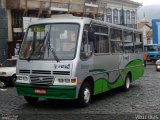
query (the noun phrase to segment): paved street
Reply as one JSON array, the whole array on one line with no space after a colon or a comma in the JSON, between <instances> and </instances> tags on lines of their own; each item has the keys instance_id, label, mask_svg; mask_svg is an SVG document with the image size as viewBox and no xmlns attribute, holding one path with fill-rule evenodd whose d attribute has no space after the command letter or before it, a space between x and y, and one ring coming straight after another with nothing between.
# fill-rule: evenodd
<instances>
[{"instance_id":1,"label":"paved street","mask_svg":"<svg viewBox=\"0 0 160 120\"><path fill-rule=\"evenodd\" d=\"M78 120L86 119L90 120L103 119L108 120L106 119L117 120L129 120L143 119L160 120L160 72L156 72L154 65L148 65L145 71L144 75L140 80L133 83L132 84L131 88L128 92L124 92L119 89L113 90L103 94L94 97L89 107L84 108L80 108L76 106L75 101L67 101L47 100L41 99L36 106L32 106L26 103L23 97L17 96L15 88L10 87L5 91L0 91L0 111L1 117L0 119L5 120L19 120L23 119L29 120L27 119L47 120L52 119L52 120L56 119L65 120L69 119Z\"/></svg>"}]
</instances>

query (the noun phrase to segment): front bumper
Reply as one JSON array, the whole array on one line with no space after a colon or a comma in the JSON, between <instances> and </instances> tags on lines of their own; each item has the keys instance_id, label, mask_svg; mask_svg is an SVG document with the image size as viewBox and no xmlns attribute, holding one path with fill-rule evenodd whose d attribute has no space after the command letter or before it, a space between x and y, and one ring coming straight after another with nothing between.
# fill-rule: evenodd
<instances>
[{"instance_id":1,"label":"front bumper","mask_svg":"<svg viewBox=\"0 0 160 120\"><path fill-rule=\"evenodd\" d=\"M44 98L59 99L69 99L71 100L76 99L76 86L42 86L36 85L26 84L16 83L16 87L18 95L25 96L33 97ZM44 94L39 94L35 93L35 89L45 89L46 91L46 93Z\"/></svg>"},{"instance_id":2,"label":"front bumper","mask_svg":"<svg viewBox=\"0 0 160 120\"><path fill-rule=\"evenodd\" d=\"M158 61L156 60L160 59L159 57L149 57L148 56L147 61Z\"/></svg>"}]
</instances>

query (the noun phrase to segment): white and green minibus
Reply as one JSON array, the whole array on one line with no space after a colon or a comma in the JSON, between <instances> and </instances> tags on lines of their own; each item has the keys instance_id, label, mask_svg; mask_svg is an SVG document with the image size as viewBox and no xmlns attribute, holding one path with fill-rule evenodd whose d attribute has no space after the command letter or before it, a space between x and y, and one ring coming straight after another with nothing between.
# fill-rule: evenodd
<instances>
[{"instance_id":1,"label":"white and green minibus","mask_svg":"<svg viewBox=\"0 0 160 120\"><path fill-rule=\"evenodd\" d=\"M142 32L135 29L130 28L101 21L83 17L76 17L72 16L66 17L60 17L56 16L58 17L40 20L34 23L30 24L25 35L21 48L18 59L17 64L16 75L17 73L16 87L18 95L24 96L24 97L27 102L32 104L37 102L38 98L57 99L77 100L80 106L87 106L90 102L93 95L99 94L118 87L122 87L127 90L130 88L130 83L134 81L139 79L144 73L143 55L143 47Z\"/></svg>"}]
</instances>

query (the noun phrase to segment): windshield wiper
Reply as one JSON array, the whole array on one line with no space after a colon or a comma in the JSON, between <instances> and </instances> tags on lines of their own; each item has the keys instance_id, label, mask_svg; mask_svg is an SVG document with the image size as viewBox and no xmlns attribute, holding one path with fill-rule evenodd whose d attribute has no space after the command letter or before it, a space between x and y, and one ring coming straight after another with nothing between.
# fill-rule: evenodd
<instances>
[{"instance_id":1,"label":"windshield wiper","mask_svg":"<svg viewBox=\"0 0 160 120\"><path fill-rule=\"evenodd\" d=\"M54 49L54 48L49 47L49 49L57 62L60 62L59 58L58 58Z\"/></svg>"},{"instance_id":2,"label":"windshield wiper","mask_svg":"<svg viewBox=\"0 0 160 120\"><path fill-rule=\"evenodd\" d=\"M27 60L28 61L32 60L31 59L31 55L32 56L35 50L35 40L33 40L32 48L33 48L31 53ZM48 36L48 33L50 32L47 32L43 39L44 42L43 45L44 46L45 41Z\"/></svg>"},{"instance_id":3,"label":"windshield wiper","mask_svg":"<svg viewBox=\"0 0 160 120\"><path fill-rule=\"evenodd\" d=\"M50 50L52 54L57 62L60 62L59 58L58 58L54 49L55 48L51 48L50 41L50 37L48 40L48 55L49 57L49 52Z\"/></svg>"},{"instance_id":4,"label":"windshield wiper","mask_svg":"<svg viewBox=\"0 0 160 120\"><path fill-rule=\"evenodd\" d=\"M31 59L32 54L33 56L33 52L35 49L35 45L33 44L35 44L33 40L33 43L31 47L32 47L32 50L30 55L27 60L29 62Z\"/></svg>"}]
</instances>

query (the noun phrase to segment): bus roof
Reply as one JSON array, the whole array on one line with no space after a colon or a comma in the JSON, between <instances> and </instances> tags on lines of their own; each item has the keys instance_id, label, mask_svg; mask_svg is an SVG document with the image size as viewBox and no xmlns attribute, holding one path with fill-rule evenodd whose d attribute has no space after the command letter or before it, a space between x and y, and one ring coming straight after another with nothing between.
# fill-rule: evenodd
<instances>
[{"instance_id":1,"label":"bus roof","mask_svg":"<svg viewBox=\"0 0 160 120\"><path fill-rule=\"evenodd\" d=\"M90 22L92 20L89 18L80 17L70 16L55 16L51 18L43 18L33 22L32 21L30 25L40 24L51 23L58 22L56 23L61 22L65 22L63 23L68 22L75 22L79 23L84 21L85 20Z\"/></svg>"},{"instance_id":2,"label":"bus roof","mask_svg":"<svg viewBox=\"0 0 160 120\"><path fill-rule=\"evenodd\" d=\"M119 25L107 22L99 20L92 19L91 21L94 23L106 25L111 27L115 27L129 30L139 32L143 32L140 30L128 27L121 25Z\"/></svg>"},{"instance_id":3,"label":"bus roof","mask_svg":"<svg viewBox=\"0 0 160 120\"><path fill-rule=\"evenodd\" d=\"M29 26L31 25L40 24L50 23L57 22L57 23L60 22L65 22L63 23L70 22L75 22L80 23L86 21L84 22L89 24L91 23L98 24L99 24L107 26L120 28L129 30L139 32L143 32L141 31L140 30L127 27L120 25L113 24L108 22L100 21L102 20L97 20L85 17L78 17L70 15L53 15L52 18L47 18L41 19L31 23Z\"/></svg>"}]
</instances>

